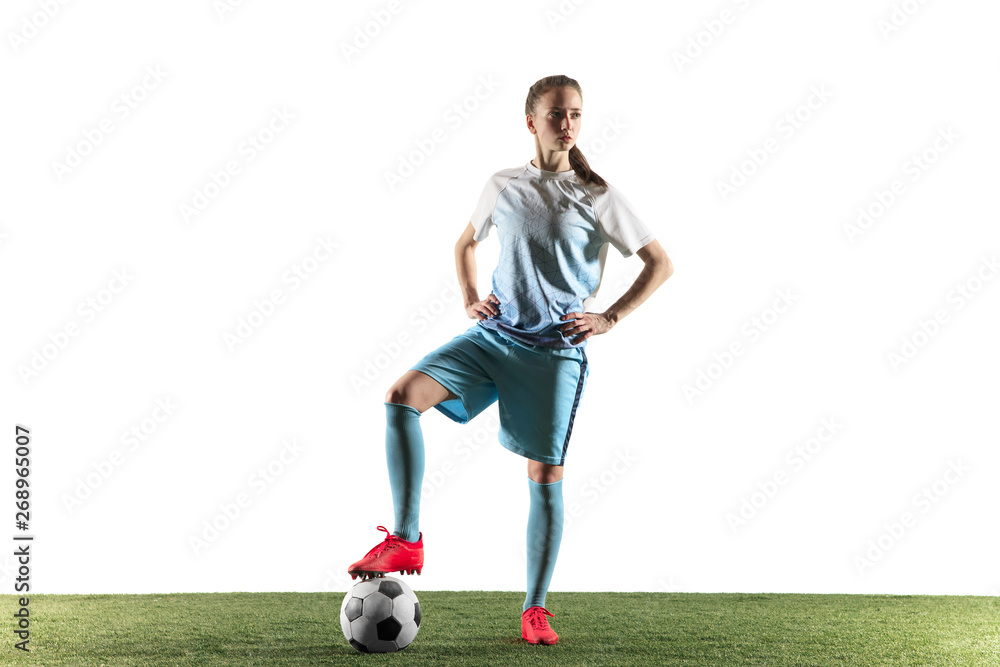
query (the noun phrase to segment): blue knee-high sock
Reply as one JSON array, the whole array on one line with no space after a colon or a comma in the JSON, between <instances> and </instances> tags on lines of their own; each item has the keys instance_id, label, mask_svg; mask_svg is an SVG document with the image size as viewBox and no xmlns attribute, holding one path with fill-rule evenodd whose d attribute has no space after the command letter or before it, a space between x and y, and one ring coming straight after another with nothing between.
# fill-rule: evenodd
<instances>
[{"instance_id":1,"label":"blue knee-high sock","mask_svg":"<svg viewBox=\"0 0 1000 667\"><path fill-rule=\"evenodd\" d=\"M562 535L564 514L563 505L562 480L548 484L539 484L529 478L530 505L527 532L527 595L524 603L523 612L533 606L544 606L546 595L557 558Z\"/></svg>"},{"instance_id":2,"label":"blue knee-high sock","mask_svg":"<svg viewBox=\"0 0 1000 667\"><path fill-rule=\"evenodd\" d=\"M417 541L419 537L419 509L422 480L425 466L424 443L419 420L421 413L415 408L411 406L386 402L386 455L395 515L394 534L407 541Z\"/></svg>"}]
</instances>

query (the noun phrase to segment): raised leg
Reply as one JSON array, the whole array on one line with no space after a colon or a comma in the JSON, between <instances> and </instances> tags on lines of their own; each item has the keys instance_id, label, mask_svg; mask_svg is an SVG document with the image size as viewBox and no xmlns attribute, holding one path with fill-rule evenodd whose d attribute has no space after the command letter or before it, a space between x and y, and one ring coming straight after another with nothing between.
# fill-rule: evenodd
<instances>
[{"instance_id":1,"label":"raised leg","mask_svg":"<svg viewBox=\"0 0 1000 667\"><path fill-rule=\"evenodd\" d=\"M424 442L419 421L422 413L442 401L456 396L427 374L410 369L392 385L385 395L386 419L386 435L385 439L386 457L394 506L395 522L393 534L411 543L420 540L419 521L420 494L425 464Z\"/></svg>"}]
</instances>

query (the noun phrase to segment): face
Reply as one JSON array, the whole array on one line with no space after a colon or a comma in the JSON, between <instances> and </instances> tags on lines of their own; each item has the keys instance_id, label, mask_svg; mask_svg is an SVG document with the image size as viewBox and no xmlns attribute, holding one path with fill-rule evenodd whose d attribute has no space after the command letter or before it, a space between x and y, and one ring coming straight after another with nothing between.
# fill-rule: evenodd
<instances>
[{"instance_id":1,"label":"face","mask_svg":"<svg viewBox=\"0 0 1000 667\"><path fill-rule=\"evenodd\" d=\"M581 127L582 113L582 100L578 92L573 87L556 87L548 90L542 95L533 115L528 116L528 128L535 134L542 147L555 151L568 151L577 141ZM566 135L570 140L565 140Z\"/></svg>"}]
</instances>

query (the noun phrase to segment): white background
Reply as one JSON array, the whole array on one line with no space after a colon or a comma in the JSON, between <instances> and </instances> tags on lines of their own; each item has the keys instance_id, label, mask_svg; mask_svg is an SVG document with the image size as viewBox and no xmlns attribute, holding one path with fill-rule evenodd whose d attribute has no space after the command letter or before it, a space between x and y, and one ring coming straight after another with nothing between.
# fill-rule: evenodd
<instances>
[{"instance_id":1,"label":"white background","mask_svg":"<svg viewBox=\"0 0 1000 667\"><path fill-rule=\"evenodd\" d=\"M581 147L594 169L624 192L675 263L675 275L611 332L588 340L591 373L575 422L564 482L567 523L551 590L849 592L996 594L998 305L996 185L1000 6L989 2L719 2L285 3L129 2L47 3L12 0L3 9L0 264L3 534L14 535L14 426L31 428L32 592L346 591L346 567L379 541L393 520L384 449L384 391L418 359L471 325L456 297L453 249L490 174L535 157L522 107L530 84L548 74L568 74L584 87ZM495 406L464 427L431 410L420 418L428 451L421 521L427 552L425 574L409 579L415 589L523 590L528 495L525 460L498 446ZM625 292L642 263L611 251L597 312ZM487 295L498 249L493 235L478 247L479 292ZM13 592L13 546L0 557L2 591ZM277 289L283 298L266 319L253 313ZM236 346L226 342L244 320L259 324ZM230 160L241 169L217 189L212 181ZM295 266L313 271L300 284L284 279ZM856 225L859 207L877 212L865 228ZM248 500L233 519L224 517L242 493ZM285 441L301 450L280 464ZM278 471L262 484L257 469Z\"/></svg>"}]
</instances>

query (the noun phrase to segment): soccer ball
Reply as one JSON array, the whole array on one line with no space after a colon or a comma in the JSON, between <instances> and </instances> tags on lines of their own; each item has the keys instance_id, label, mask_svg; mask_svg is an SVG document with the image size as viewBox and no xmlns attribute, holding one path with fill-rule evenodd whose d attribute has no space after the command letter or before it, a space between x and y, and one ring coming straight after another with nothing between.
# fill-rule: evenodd
<instances>
[{"instance_id":1,"label":"soccer ball","mask_svg":"<svg viewBox=\"0 0 1000 667\"><path fill-rule=\"evenodd\" d=\"M421 616L419 601L410 587L399 579L383 576L358 582L346 595L341 606L341 623L344 636L357 651L368 653L394 652L403 649L411 643L418 632Z\"/></svg>"}]
</instances>

